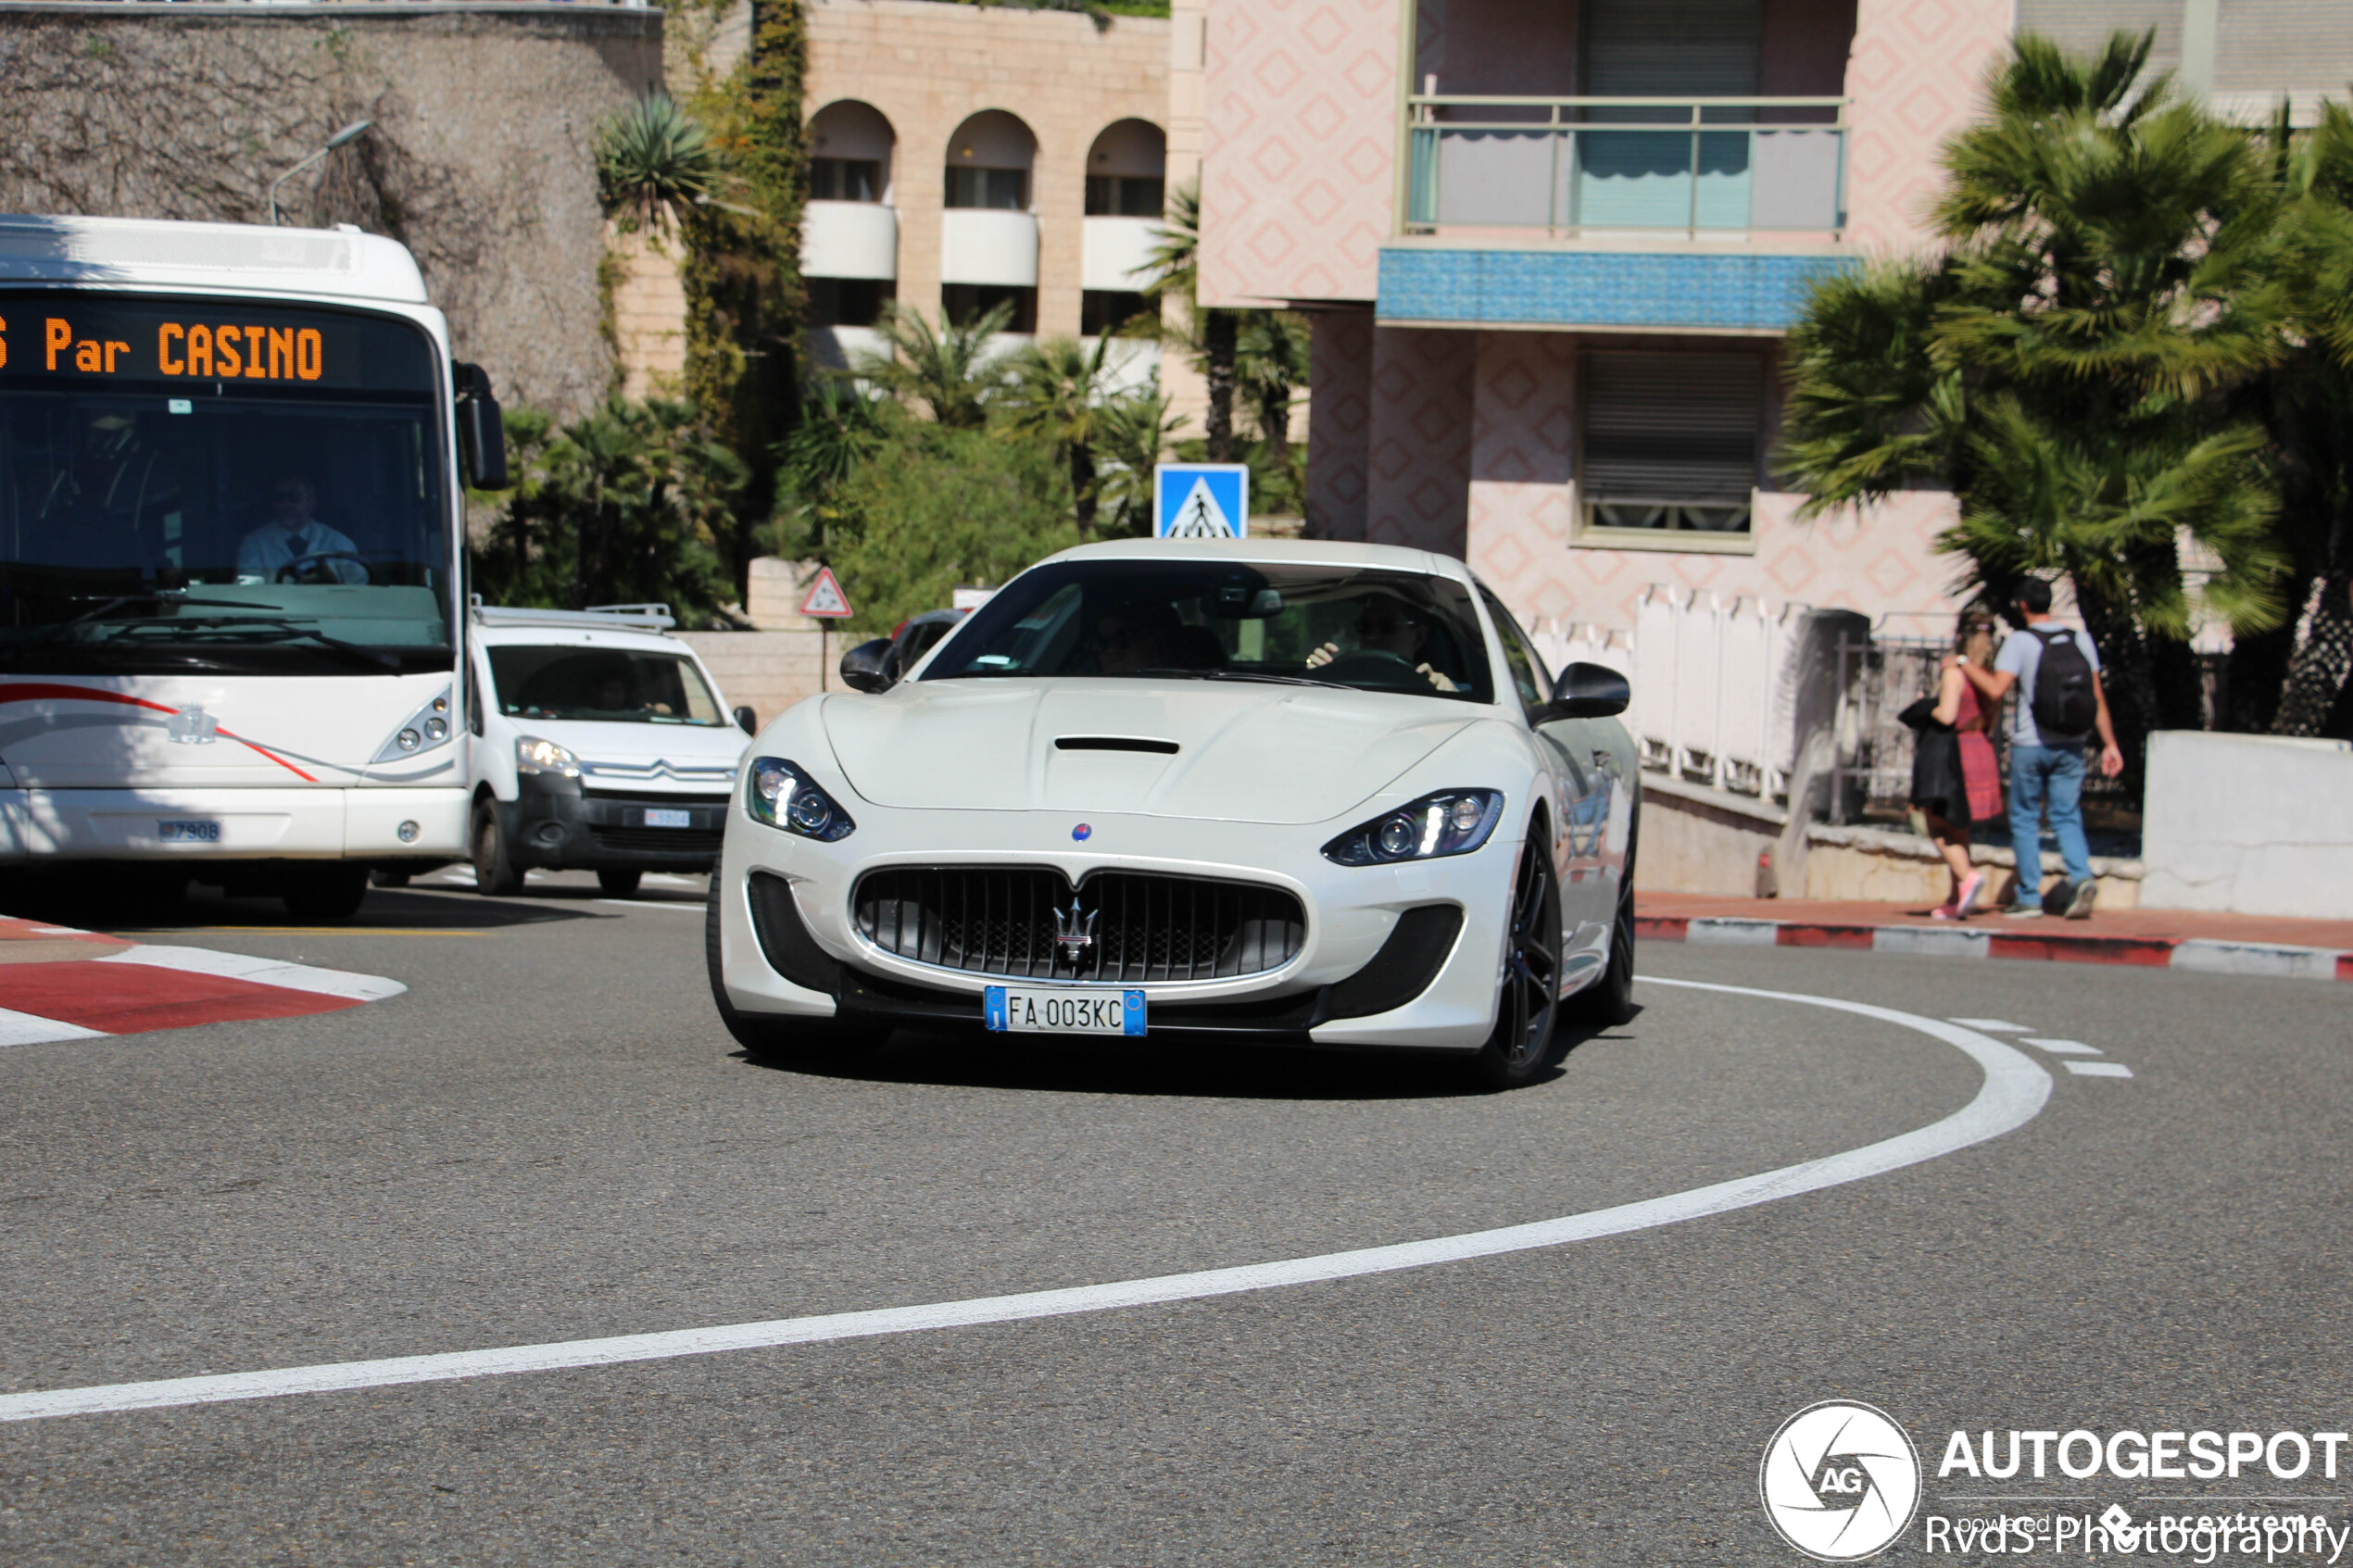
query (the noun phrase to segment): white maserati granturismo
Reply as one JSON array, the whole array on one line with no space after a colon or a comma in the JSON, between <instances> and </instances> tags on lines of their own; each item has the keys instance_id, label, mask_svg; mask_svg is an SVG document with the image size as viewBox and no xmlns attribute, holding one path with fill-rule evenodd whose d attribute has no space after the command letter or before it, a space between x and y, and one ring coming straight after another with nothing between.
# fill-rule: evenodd
<instances>
[{"instance_id":1,"label":"white maserati granturismo","mask_svg":"<svg viewBox=\"0 0 2353 1568\"><path fill-rule=\"evenodd\" d=\"M711 887L705 945L715 1003L734 1036L755 1057L812 1060L871 1050L897 1028L1253 1041L1454 1052L1490 1086L1513 1087L1545 1073L1571 1043L1563 1022L1622 1023L1631 1013L1638 775L1622 675L1587 663L1550 675L1522 629L1461 561L1409 549L1340 543L1182 540L1101 543L1059 554L1020 574L894 683L879 641L843 656L844 692L809 698L767 725L749 749Z\"/></svg>"}]
</instances>

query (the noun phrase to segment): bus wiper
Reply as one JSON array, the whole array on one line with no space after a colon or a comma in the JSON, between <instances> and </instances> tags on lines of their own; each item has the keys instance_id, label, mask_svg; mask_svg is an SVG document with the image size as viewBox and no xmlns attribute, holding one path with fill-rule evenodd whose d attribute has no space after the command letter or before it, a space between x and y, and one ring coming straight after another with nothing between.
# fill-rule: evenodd
<instances>
[{"instance_id":1,"label":"bus wiper","mask_svg":"<svg viewBox=\"0 0 2353 1568\"><path fill-rule=\"evenodd\" d=\"M349 657L370 663L396 674L403 671L399 660L369 647L327 634L314 628L283 617L258 616L191 618L180 623L233 632L246 625L267 630L273 634L266 640L281 642L297 638L306 639Z\"/></svg>"},{"instance_id":2,"label":"bus wiper","mask_svg":"<svg viewBox=\"0 0 2353 1568\"><path fill-rule=\"evenodd\" d=\"M244 608L276 610L281 607L271 605L256 605L245 600L226 600L185 597L176 592L167 590L107 597L91 609L41 628L29 636L0 652L0 659L13 659L30 648L44 646L63 638L73 626L90 624L108 618L109 612L130 604L193 605L204 608Z\"/></svg>"}]
</instances>

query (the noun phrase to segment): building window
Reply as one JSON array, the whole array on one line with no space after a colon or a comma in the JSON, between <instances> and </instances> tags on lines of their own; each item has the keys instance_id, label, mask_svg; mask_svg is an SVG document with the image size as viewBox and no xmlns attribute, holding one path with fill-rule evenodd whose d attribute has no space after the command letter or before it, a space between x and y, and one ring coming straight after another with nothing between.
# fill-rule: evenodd
<instances>
[{"instance_id":1,"label":"building window","mask_svg":"<svg viewBox=\"0 0 2353 1568\"><path fill-rule=\"evenodd\" d=\"M880 201L881 176L879 160L827 157L812 157L810 164L810 195L812 199L862 202Z\"/></svg>"},{"instance_id":2,"label":"building window","mask_svg":"<svg viewBox=\"0 0 2353 1568\"><path fill-rule=\"evenodd\" d=\"M1595 352L1585 357L1581 476L1583 531L1595 543L1657 544L1666 547L1744 549L1749 546L1754 498L1758 481L1764 408L1764 363L1756 355Z\"/></svg>"},{"instance_id":3,"label":"building window","mask_svg":"<svg viewBox=\"0 0 2353 1568\"><path fill-rule=\"evenodd\" d=\"M1138 317L1149 317L1157 320L1157 308L1142 295L1138 293L1098 290L1087 290L1082 293L1081 335L1090 337L1114 333Z\"/></svg>"},{"instance_id":4,"label":"building window","mask_svg":"<svg viewBox=\"0 0 2353 1568\"><path fill-rule=\"evenodd\" d=\"M952 208L989 208L1006 210L1026 210L1028 170L1021 169L963 167L947 168L946 207Z\"/></svg>"},{"instance_id":5,"label":"building window","mask_svg":"<svg viewBox=\"0 0 2353 1568\"><path fill-rule=\"evenodd\" d=\"M1011 303L1013 315L1002 331L1016 333L1035 333L1037 312L1037 290L1033 287L984 284L946 283L941 286L942 312L950 325L967 326L1000 305Z\"/></svg>"},{"instance_id":6,"label":"building window","mask_svg":"<svg viewBox=\"0 0 2353 1568\"><path fill-rule=\"evenodd\" d=\"M878 323L885 307L895 299L896 282L888 280L810 277L804 280L808 304L806 321L812 328L845 327L871 327Z\"/></svg>"},{"instance_id":7,"label":"building window","mask_svg":"<svg viewBox=\"0 0 2353 1568\"><path fill-rule=\"evenodd\" d=\"M1164 213L1164 182L1161 178L1115 175L1088 175L1085 183L1085 216L1162 218Z\"/></svg>"}]
</instances>

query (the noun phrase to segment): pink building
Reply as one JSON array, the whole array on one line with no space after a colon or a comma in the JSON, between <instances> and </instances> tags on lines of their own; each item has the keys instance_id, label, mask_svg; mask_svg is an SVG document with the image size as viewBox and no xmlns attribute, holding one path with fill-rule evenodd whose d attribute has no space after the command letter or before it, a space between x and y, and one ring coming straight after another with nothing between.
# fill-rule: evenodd
<instances>
[{"instance_id":1,"label":"pink building","mask_svg":"<svg viewBox=\"0 0 2353 1568\"><path fill-rule=\"evenodd\" d=\"M1801 522L1768 464L1778 424L1780 341L1815 273L1919 245L1940 144L1973 115L1982 77L2005 46L2019 0L1176 0L1176 58L1200 31L1204 302L1234 307L1282 302L1315 312L1309 525L1333 536L1418 545L1465 557L1529 620L1631 626L1635 598L1652 583L1859 610L1923 632L1952 610L1953 564L1932 544L1954 512L1948 494L1914 492L1869 514Z\"/></svg>"}]
</instances>

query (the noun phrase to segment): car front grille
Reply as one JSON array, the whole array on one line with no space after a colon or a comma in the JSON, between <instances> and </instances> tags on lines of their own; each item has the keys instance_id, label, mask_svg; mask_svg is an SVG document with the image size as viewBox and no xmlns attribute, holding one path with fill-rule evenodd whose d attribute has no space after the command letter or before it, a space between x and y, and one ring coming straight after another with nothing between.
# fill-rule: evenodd
<instances>
[{"instance_id":1,"label":"car front grille","mask_svg":"<svg viewBox=\"0 0 2353 1568\"><path fill-rule=\"evenodd\" d=\"M1109 871L1089 876L1075 890L1058 871L1029 868L910 868L870 872L854 890L854 918L861 935L887 954L942 968L1003 978L1127 984L1235 978L1270 972L1289 962L1303 947L1306 916L1298 899L1284 890L1251 884Z\"/></svg>"},{"instance_id":2,"label":"car front grille","mask_svg":"<svg viewBox=\"0 0 2353 1568\"><path fill-rule=\"evenodd\" d=\"M591 824L588 829L596 845L604 850L635 853L649 851L715 856L720 852L724 832L685 829L635 828Z\"/></svg>"}]
</instances>

